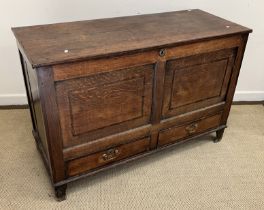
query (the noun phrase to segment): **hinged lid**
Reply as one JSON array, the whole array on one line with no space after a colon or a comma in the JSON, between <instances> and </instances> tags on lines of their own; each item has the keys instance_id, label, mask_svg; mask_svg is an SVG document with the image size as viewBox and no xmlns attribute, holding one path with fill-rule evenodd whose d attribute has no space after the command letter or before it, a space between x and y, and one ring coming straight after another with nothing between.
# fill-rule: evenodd
<instances>
[{"instance_id":1,"label":"hinged lid","mask_svg":"<svg viewBox=\"0 0 264 210\"><path fill-rule=\"evenodd\" d=\"M129 51L134 51L179 44L196 41L213 37L220 37L233 34L244 33L248 33L252 30L199 10L188 10L184 11L172 12L144 15L93 20L54 24L24 27L12 28L19 44L22 49L31 63L33 67L37 67L68 62L91 58L123 53Z\"/></svg>"}]
</instances>

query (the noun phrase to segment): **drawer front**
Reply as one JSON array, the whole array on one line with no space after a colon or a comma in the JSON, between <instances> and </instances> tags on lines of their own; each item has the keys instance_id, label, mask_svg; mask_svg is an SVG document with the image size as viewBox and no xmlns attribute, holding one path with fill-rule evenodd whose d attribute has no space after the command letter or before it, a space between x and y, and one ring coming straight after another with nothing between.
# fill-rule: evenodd
<instances>
[{"instance_id":1,"label":"drawer front","mask_svg":"<svg viewBox=\"0 0 264 210\"><path fill-rule=\"evenodd\" d=\"M150 64L148 65L140 66L92 75L56 82L56 91L59 110L61 127L62 131L64 147L69 147L101 138L128 130L134 128L149 124L151 112L152 96L152 86L154 65Z\"/></svg>"},{"instance_id":2,"label":"drawer front","mask_svg":"<svg viewBox=\"0 0 264 210\"><path fill-rule=\"evenodd\" d=\"M218 127L220 125L221 115L222 114L218 114L213 116L209 117L181 126L177 127L173 127L163 130L159 132L158 145L160 146L172 143L186 138L201 133L210 129Z\"/></svg>"},{"instance_id":3,"label":"drawer front","mask_svg":"<svg viewBox=\"0 0 264 210\"><path fill-rule=\"evenodd\" d=\"M168 60L166 66L166 72L164 86L164 95L162 115L163 119L211 105L218 103L225 100L225 98L233 66L236 53L236 48L228 49L220 50L208 53L200 54L177 59Z\"/></svg>"},{"instance_id":4,"label":"drawer front","mask_svg":"<svg viewBox=\"0 0 264 210\"><path fill-rule=\"evenodd\" d=\"M68 176L72 176L83 173L87 171L107 165L119 160L141 153L148 150L149 148L150 142L150 138L148 137L130 143L119 146L100 152L81 158L74 160L70 161L68 164Z\"/></svg>"}]
</instances>

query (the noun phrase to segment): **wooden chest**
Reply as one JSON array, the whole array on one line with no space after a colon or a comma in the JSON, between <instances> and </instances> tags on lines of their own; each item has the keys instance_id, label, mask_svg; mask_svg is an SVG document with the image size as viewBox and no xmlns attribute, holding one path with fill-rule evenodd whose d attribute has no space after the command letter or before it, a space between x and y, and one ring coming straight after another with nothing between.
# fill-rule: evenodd
<instances>
[{"instance_id":1,"label":"wooden chest","mask_svg":"<svg viewBox=\"0 0 264 210\"><path fill-rule=\"evenodd\" d=\"M33 134L54 186L57 198L64 199L67 183L127 162L171 146L216 131L215 141L219 141L225 129L248 36L252 30L199 10L184 11L97 20L12 28L17 40L33 125Z\"/></svg>"}]
</instances>

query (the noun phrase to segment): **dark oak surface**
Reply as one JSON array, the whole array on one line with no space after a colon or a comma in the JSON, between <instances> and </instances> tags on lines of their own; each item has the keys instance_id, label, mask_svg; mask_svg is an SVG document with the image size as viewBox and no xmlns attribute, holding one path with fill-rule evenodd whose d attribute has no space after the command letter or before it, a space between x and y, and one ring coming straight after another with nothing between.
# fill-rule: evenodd
<instances>
[{"instance_id":1,"label":"dark oak surface","mask_svg":"<svg viewBox=\"0 0 264 210\"><path fill-rule=\"evenodd\" d=\"M97 153L78 159L69 162L68 166L68 170L67 172L69 176L73 176L90 170L96 168L106 165L110 165L109 164L122 159L147 151L149 148L150 143L149 142L149 138L144 138L139 140L131 142L127 144L117 146L113 148L108 149L108 150Z\"/></svg>"},{"instance_id":2,"label":"dark oak surface","mask_svg":"<svg viewBox=\"0 0 264 210\"><path fill-rule=\"evenodd\" d=\"M182 11L124 17L112 18L97 20L93 20L35 26L19 27L12 29L18 41L32 65L36 67L84 59L84 58L99 57L111 54L118 54L129 51L142 50L149 48L153 48L173 44L179 44L188 42L240 33L247 33L252 31L247 28L215 16L200 10ZM68 53L63 52L68 49Z\"/></svg>"},{"instance_id":3,"label":"dark oak surface","mask_svg":"<svg viewBox=\"0 0 264 210\"><path fill-rule=\"evenodd\" d=\"M229 49L220 50L207 53L200 53L200 54L167 61L167 65L166 68L167 72L165 80L165 85L163 111L163 116L164 118L173 116L188 111L194 110L200 107L208 106L219 102L224 101L234 62L234 58L236 54L236 48L231 48Z\"/></svg>"},{"instance_id":4,"label":"dark oak surface","mask_svg":"<svg viewBox=\"0 0 264 210\"><path fill-rule=\"evenodd\" d=\"M65 147L75 145L83 142L95 140L99 138L130 129L148 124L151 116L152 89L153 75L153 65L146 65L133 68L128 68L110 72L83 77L56 83L57 101L60 115L61 127L63 134L63 142Z\"/></svg>"},{"instance_id":5,"label":"dark oak surface","mask_svg":"<svg viewBox=\"0 0 264 210\"><path fill-rule=\"evenodd\" d=\"M171 142L173 142L181 140L181 139L196 135L200 133L208 130L213 128L217 128L220 124L221 116L221 114L216 114L218 115L211 116L204 119L199 119L198 121L194 121L186 125L180 126L171 127L167 129L163 130L160 131L158 142L159 145L165 145Z\"/></svg>"},{"instance_id":6,"label":"dark oak surface","mask_svg":"<svg viewBox=\"0 0 264 210\"><path fill-rule=\"evenodd\" d=\"M199 10L192 10L139 16L106 19L17 28L13 29L16 36L32 119L34 138L49 173L55 190L55 194L60 200L65 199L66 184L72 181L127 162L176 144L216 131L215 143L221 140L225 129L237 82L250 29L235 24Z\"/></svg>"}]
</instances>

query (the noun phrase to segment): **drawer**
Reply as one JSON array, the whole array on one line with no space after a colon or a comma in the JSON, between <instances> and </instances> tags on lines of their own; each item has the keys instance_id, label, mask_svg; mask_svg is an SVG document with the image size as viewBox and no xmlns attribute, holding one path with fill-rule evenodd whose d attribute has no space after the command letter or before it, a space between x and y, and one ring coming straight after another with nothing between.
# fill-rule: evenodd
<instances>
[{"instance_id":1,"label":"drawer","mask_svg":"<svg viewBox=\"0 0 264 210\"><path fill-rule=\"evenodd\" d=\"M222 114L218 114L213 116L212 116L195 121L191 123L176 127L172 127L161 131L159 132L158 145L160 146L175 142L188 137L191 136L201 133L210 129L218 127L220 125L221 115Z\"/></svg>"},{"instance_id":2,"label":"drawer","mask_svg":"<svg viewBox=\"0 0 264 210\"><path fill-rule=\"evenodd\" d=\"M141 153L148 150L149 148L150 143L150 139L151 138L148 137L141 139L122 145L105 150L88 156L73 160L68 163L68 174L69 176L73 176L87 171L107 165L119 160Z\"/></svg>"}]
</instances>

